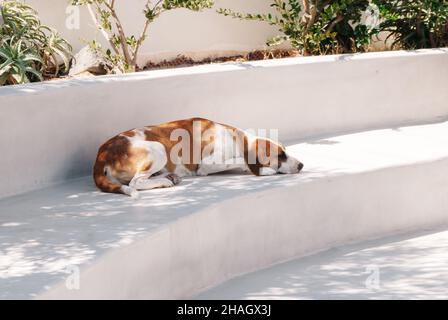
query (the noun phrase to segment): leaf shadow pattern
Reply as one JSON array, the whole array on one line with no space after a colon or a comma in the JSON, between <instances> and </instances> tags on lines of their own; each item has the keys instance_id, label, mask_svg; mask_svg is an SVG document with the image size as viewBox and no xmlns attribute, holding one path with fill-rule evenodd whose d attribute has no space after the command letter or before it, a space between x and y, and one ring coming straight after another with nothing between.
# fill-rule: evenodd
<instances>
[{"instance_id":1,"label":"leaf shadow pattern","mask_svg":"<svg viewBox=\"0 0 448 320\"><path fill-rule=\"evenodd\" d=\"M343 299L447 299L448 273L448 253L446 249L448 245L448 232L446 226L443 230L435 230L399 235L335 248L306 257L281 264L276 266L234 279L200 294L196 299L316 299L320 300ZM369 279L373 274L377 283L373 286Z\"/></svg>"},{"instance_id":2,"label":"leaf shadow pattern","mask_svg":"<svg viewBox=\"0 0 448 320\"><path fill-rule=\"evenodd\" d=\"M281 187L315 179L319 175L309 172L308 174L292 175L281 175L269 177L256 177L251 175L231 173L200 177L187 178L179 185L173 188L152 190L141 192L138 200L123 195L102 193L96 189L90 177L80 178L67 183L21 195L0 200L0 299L33 298L49 284L66 279L68 267L90 263L111 249L127 245L144 236L156 231L166 225L218 202L237 197L243 194Z\"/></svg>"}]
</instances>

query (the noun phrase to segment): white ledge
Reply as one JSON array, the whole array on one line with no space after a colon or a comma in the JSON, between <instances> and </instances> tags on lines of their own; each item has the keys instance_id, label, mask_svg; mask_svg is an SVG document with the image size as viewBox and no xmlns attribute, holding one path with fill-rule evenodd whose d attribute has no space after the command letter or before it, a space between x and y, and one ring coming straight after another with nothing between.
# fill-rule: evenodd
<instances>
[{"instance_id":1,"label":"white ledge","mask_svg":"<svg viewBox=\"0 0 448 320\"><path fill-rule=\"evenodd\" d=\"M0 119L0 145L7 151L0 158L0 175L4 182L0 187L0 198L46 187L89 174L99 146L109 138L124 130L173 120L198 116L243 128L278 129L281 140L308 139L317 135L331 135L343 131L361 131L394 126L436 121L447 114L448 90L444 87L448 79L448 49L434 49L411 52L391 52L269 60L234 64L206 65L188 68L153 71L117 76L107 76L88 79L66 80L0 88L0 104L2 112Z\"/></svg>"},{"instance_id":2,"label":"white ledge","mask_svg":"<svg viewBox=\"0 0 448 320\"><path fill-rule=\"evenodd\" d=\"M2 256L0 267L0 298L12 299L17 298L63 299L70 298L189 298L207 288L239 275L340 244L393 234L399 231L414 230L447 222L448 154L448 122L359 133L292 145L287 149L305 163L304 174L261 177L241 175L223 175L186 179L179 187L144 192L138 201L121 195L104 194L96 191L89 177L23 195L0 200L0 251ZM79 265L81 269L81 290L67 290L65 283L67 267Z\"/></svg>"},{"instance_id":3,"label":"white ledge","mask_svg":"<svg viewBox=\"0 0 448 320\"><path fill-rule=\"evenodd\" d=\"M411 51L388 51L357 54L346 54L302 57L262 60L242 62L232 62L200 65L196 66L155 70L118 75L108 75L85 78L62 79L35 83L0 87L0 97L3 95L34 93L46 90L62 89L67 87L102 83L138 81L145 80L160 79L174 77L191 76L205 74L226 72L239 71L255 68L271 68L286 67L327 63L340 63L372 60L376 61L384 59L396 59L422 57L442 56L448 54L448 48L438 48L436 49L423 49Z\"/></svg>"}]
</instances>

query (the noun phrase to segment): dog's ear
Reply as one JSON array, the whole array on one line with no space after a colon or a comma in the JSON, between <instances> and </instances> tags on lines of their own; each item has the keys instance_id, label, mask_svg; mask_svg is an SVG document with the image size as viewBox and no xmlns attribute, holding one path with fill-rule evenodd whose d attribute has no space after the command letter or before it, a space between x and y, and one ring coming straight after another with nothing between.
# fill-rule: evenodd
<instances>
[{"instance_id":1,"label":"dog's ear","mask_svg":"<svg viewBox=\"0 0 448 320\"><path fill-rule=\"evenodd\" d=\"M270 142L266 140L256 139L249 141L247 137L244 137L244 155L245 161L249 168L251 172L255 175L260 176L260 169L265 166L269 166L270 148Z\"/></svg>"}]
</instances>

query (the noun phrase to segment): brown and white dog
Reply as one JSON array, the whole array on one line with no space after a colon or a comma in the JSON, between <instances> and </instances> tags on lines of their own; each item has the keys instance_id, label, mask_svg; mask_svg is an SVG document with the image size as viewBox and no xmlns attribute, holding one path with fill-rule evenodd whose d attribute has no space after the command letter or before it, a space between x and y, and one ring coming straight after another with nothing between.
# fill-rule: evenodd
<instances>
[{"instance_id":1,"label":"brown and white dog","mask_svg":"<svg viewBox=\"0 0 448 320\"><path fill-rule=\"evenodd\" d=\"M121 193L131 196L136 196L138 190L147 190L156 188L171 187L181 182L181 177L194 175L203 176L210 174L237 169L261 176L283 173L287 174L298 173L303 168L303 164L296 159L286 154L285 148L279 143L267 138L259 137L240 129L201 118L192 118L126 131L110 139L100 147L94 167L94 179L98 188L104 192Z\"/></svg>"}]
</instances>

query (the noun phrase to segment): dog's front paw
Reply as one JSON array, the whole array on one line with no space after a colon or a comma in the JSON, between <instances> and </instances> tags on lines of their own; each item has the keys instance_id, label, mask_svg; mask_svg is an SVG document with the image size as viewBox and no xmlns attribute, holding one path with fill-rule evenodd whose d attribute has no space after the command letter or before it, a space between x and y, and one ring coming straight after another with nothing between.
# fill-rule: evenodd
<instances>
[{"instance_id":1,"label":"dog's front paw","mask_svg":"<svg viewBox=\"0 0 448 320\"><path fill-rule=\"evenodd\" d=\"M202 167L198 167L200 168L196 171L196 175L199 176L207 176L208 174L208 172Z\"/></svg>"},{"instance_id":2,"label":"dog's front paw","mask_svg":"<svg viewBox=\"0 0 448 320\"><path fill-rule=\"evenodd\" d=\"M127 195L135 199L139 198L139 192L135 189L131 187L127 186L122 186L121 189L122 193Z\"/></svg>"},{"instance_id":3,"label":"dog's front paw","mask_svg":"<svg viewBox=\"0 0 448 320\"><path fill-rule=\"evenodd\" d=\"M180 177L177 175L173 173L169 174L165 177L173 183L173 185L177 185L182 181L181 177Z\"/></svg>"}]
</instances>

